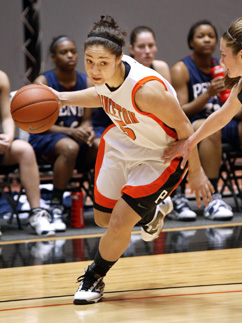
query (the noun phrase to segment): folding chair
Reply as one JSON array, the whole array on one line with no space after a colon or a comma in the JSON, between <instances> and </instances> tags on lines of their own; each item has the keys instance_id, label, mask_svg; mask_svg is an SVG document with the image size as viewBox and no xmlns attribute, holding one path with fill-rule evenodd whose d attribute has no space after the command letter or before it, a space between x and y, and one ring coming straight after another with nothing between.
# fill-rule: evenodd
<instances>
[{"instance_id":1,"label":"folding chair","mask_svg":"<svg viewBox=\"0 0 242 323\"><path fill-rule=\"evenodd\" d=\"M0 173L0 193L4 196L12 210L10 218L7 222L12 223L15 214L17 221L17 222L19 229L22 229L21 222L19 218L19 214L18 207L19 199L23 192L23 189L20 182L17 166L1 166ZM14 193L13 186L17 186L17 195L15 194Z\"/></svg>"},{"instance_id":2,"label":"folding chair","mask_svg":"<svg viewBox=\"0 0 242 323\"><path fill-rule=\"evenodd\" d=\"M219 176L222 181L222 186L220 192L223 195L225 192L226 187L227 187L234 199L237 211L241 211L242 188L241 189L242 169L242 150L235 150L231 145L226 143L227 144L222 144L222 163L220 169L220 174Z\"/></svg>"}]
</instances>

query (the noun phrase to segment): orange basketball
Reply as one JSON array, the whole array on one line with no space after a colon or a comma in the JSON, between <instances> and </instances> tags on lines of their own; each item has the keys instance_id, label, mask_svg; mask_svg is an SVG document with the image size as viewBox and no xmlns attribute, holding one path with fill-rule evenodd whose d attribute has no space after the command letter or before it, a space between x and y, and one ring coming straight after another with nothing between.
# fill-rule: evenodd
<instances>
[{"instance_id":1,"label":"orange basketball","mask_svg":"<svg viewBox=\"0 0 242 323\"><path fill-rule=\"evenodd\" d=\"M58 100L54 93L48 88L41 85L34 84L30 84L23 87L18 90L14 96L11 102L11 111L12 117L17 126L22 129L30 133L40 133L45 131L49 129L56 121L58 117L59 113Z\"/></svg>"}]
</instances>

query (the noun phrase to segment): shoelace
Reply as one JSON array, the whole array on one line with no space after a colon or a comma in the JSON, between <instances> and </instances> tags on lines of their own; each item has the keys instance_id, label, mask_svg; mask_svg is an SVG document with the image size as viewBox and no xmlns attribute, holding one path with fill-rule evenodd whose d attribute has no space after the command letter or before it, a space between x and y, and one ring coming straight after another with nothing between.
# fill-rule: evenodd
<instances>
[{"instance_id":1,"label":"shoelace","mask_svg":"<svg viewBox=\"0 0 242 323\"><path fill-rule=\"evenodd\" d=\"M77 283L82 283L81 289L87 291L93 286L96 281L98 282L101 277L97 274L95 274L93 275L90 271L86 271L85 273L77 278Z\"/></svg>"}]
</instances>

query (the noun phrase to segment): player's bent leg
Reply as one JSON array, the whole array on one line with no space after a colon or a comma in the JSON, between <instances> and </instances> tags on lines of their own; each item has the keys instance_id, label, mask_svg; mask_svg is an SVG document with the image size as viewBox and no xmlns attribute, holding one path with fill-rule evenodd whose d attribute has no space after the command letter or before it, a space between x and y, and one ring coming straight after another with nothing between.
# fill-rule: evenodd
<instances>
[{"instance_id":1,"label":"player's bent leg","mask_svg":"<svg viewBox=\"0 0 242 323\"><path fill-rule=\"evenodd\" d=\"M105 260L110 261L116 261L123 253L127 248L129 244L132 230L133 228L140 219L140 217L122 198L119 199L114 208L111 216L107 231L104 234L100 240L99 249L102 256ZM112 248L109 247L112 246Z\"/></svg>"}]
</instances>

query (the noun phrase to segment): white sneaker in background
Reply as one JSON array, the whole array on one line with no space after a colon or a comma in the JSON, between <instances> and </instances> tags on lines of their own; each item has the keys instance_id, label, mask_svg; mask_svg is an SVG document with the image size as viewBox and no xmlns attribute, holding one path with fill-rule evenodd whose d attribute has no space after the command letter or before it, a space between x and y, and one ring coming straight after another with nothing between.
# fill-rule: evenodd
<instances>
[{"instance_id":1,"label":"white sneaker in background","mask_svg":"<svg viewBox=\"0 0 242 323\"><path fill-rule=\"evenodd\" d=\"M35 231L38 235L52 236L55 235L55 231L52 229L52 225L50 223L51 218L49 214L46 210L39 208L35 208L30 215L29 219L29 223L30 225Z\"/></svg>"},{"instance_id":2,"label":"white sneaker in background","mask_svg":"<svg viewBox=\"0 0 242 323\"><path fill-rule=\"evenodd\" d=\"M209 203L209 204L204 210L204 217L213 220L229 220L233 218L233 214L232 209L229 205L222 200L222 198L221 194L217 193L212 195L213 199L213 201Z\"/></svg>"},{"instance_id":3,"label":"white sneaker in background","mask_svg":"<svg viewBox=\"0 0 242 323\"><path fill-rule=\"evenodd\" d=\"M173 206L174 207L172 212L168 214L167 215L168 218L173 220L188 221L195 221L197 216L195 212L191 210L190 206L188 201L183 194L177 194L172 198Z\"/></svg>"},{"instance_id":4,"label":"white sneaker in background","mask_svg":"<svg viewBox=\"0 0 242 323\"><path fill-rule=\"evenodd\" d=\"M61 205L52 205L50 209L48 210L50 211L52 220L51 221L52 229L56 231L57 232L62 232L66 231L66 225L63 221L63 215L64 207Z\"/></svg>"}]
</instances>

